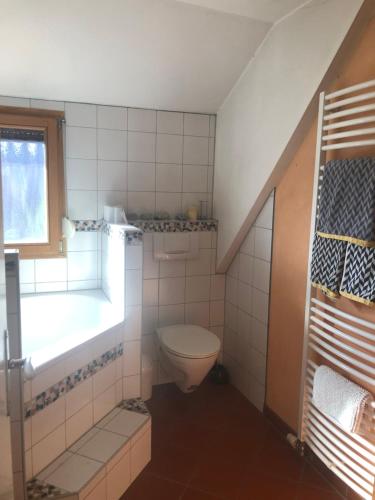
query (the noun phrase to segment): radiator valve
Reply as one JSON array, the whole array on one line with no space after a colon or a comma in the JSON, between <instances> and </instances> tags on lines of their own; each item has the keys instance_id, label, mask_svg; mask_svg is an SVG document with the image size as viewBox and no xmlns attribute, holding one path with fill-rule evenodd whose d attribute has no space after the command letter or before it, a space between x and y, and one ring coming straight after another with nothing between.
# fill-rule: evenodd
<instances>
[{"instance_id":1,"label":"radiator valve","mask_svg":"<svg viewBox=\"0 0 375 500\"><path fill-rule=\"evenodd\" d=\"M303 442L298 439L294 434L290 433L288 434L287 434L286 438L288 442L296 451L300 456L304 456L304 451L305 446Z\"/></svg>"}]
</instances>

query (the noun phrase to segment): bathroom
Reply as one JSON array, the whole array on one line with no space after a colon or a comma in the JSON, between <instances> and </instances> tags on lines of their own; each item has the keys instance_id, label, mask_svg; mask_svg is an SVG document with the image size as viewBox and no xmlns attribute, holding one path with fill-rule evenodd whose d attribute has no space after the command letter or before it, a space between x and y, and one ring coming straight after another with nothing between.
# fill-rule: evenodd
<instances>
[{"instance_id":1,"label":"bathroom","mask_svg":"<svg viewBox=\"0 0 375 500\"><path fill-rule=\"evenodd\" d=\"M375 6L373 0L263 0L229 1L193 0L81 1L56 4L18 0L2 6L0 85L1 244L0 455L0 499L53 498L115 500L369 499L375 498L375 407L374 298L363 298L357 289L336 290L323 273L322 259L335 255L333 250L317 256L317 241L346 248L347 242L367 251L373 237L326 237L330 230L314 229L319 208L323 214L325 164L329 161L352 165L358 158L375 158L374 106L375 68ZM363 396L350 431L318 403L318 375L331 377L331 385L346 379ZM356 114L344 106L363 106Z\"/></svg>"}]
</instances>

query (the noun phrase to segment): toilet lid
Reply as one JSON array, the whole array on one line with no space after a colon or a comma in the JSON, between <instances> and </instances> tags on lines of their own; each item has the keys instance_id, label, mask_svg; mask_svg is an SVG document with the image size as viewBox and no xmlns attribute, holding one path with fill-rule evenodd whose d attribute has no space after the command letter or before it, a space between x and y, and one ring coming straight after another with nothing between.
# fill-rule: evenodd
<instances>
[{"instance_id":1,"label":"toilet lid","mask_svg":"<svg viewBox=\"0 0 375 500\"><path fill-rule=\"evenodd\" d=\"M169 351L182 357L197 358L204 358L216 354L220 349L220 340L211 332L199 326L193 325L175 325L156 329L160 339L160 340Z\"/></svg>"}]
</instances>

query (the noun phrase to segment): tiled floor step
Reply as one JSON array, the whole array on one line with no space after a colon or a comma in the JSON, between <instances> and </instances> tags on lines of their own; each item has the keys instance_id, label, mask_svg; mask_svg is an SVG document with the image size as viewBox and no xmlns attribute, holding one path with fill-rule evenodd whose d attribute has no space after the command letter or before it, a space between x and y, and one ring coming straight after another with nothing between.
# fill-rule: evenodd
<instances>
[{"instance_id":1,"label":"tiled floor step","mask_svg":"<svg viewBox=\"0 0 375 500\"><path fill-rule=\"evenodd\" d=\"M71 500L118 500L151 459L151 418L142 401L138 400L124 401L99 422L35 478L28 483L28 494L30 499L46 498L46 492L49 498L65 498Z\"/></svg>"}]
</instances>

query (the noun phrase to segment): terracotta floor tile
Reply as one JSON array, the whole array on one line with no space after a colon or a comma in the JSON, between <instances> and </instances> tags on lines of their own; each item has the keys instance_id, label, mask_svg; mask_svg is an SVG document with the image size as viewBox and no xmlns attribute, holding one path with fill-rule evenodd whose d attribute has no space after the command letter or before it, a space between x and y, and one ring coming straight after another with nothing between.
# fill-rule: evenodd
<instances>
[{"instance_id":1,"label":"terracotta floor tile","mask_svg":"<svg viewBox=\"0 0 375 500\"><path fill-rule=\"evenodd\" d=\"M333 489L338 492L343 496L346 496L348 489L346 485L331 471L321 462L314 456L310 453L307 458L306 463L306 467L310 466L313 471L315 471L327 479L328 483L332 485ZM310 483L312 482L306 481L314 487L317 485ZM360 500L358 497L354 500ZM322 485L318 484L318 488Z\"/></svg>"},{"instance_id":2,"label":"terracotta floor tile","mask_svg":"<svg viewBox=\"0 0 375 500\"><path fill-rule=\"evenodd\" d=\"M260 474L254 474L248 476L241 484L236 500L295 500L296 498L298 484L278 477L270 477Z\"/></svg>"},{"instance_id":3,"label":"terracotta floor tile","mask_svg":"<svg viewBox=\"0 0 375 500\"><path fill-rule=\"evenodd\" d=\"M229 461L223 457L215 457L213 456L209 459L202 459L189 485L190 487L210 493L226 500L233 500L236 496L240 483L245 471L245 466L237 462Z\"/></svg>"},{"instance_id":4,"label":"terracotta floor tile","mask_svg":"<svg viewBox=\"0 0 375 500\"><path fill-rule=\"evenodd\" d=\"M201 491L195 489L189 488L183 493L181 500L221 500L220 497Z\"/></svg>"},{"instance_id":5,"label":"terracotta floor tile","mask_svg":"<svg viewBox=\"0 0 375 500\"><path fill-rule=\"evenodd\" d=\"M235 429L249 429L249 427L256 428L267 428L268 424L257 411L251 411L250 404L248 409L234 407L221 411L218 409L210 407L206 411L206 415L207 421L211 423L211 428L213 429L229 431Z\"/></svg>"},{"instance_id":6,"label":"terracotta floor tile","mask_svg":"<svg viewBox=\"0 0 375 500\"><path fill-rule=\"evenodd\" d=\"M143 472L134 482L121 498L121 500L178 500L181 498L182 494L186 487L183 485L150 475L145 472Z\"/></svg>"},{"instance_id":7,"label":"terracotta floor tile","mask_svg":"<svg viewBox=\"0 0 375 500\"><path fill-rule=\"evenodd\" d=\"M343 497L337 493L333 491L329 491L321 489L315 488L302 484L298 486L296 500L343 500Z\"/></svg>"},{"instance_id":8,"label":"terracotta floor tile","mask_svg":"<svg viewBox=\"0 0 375 500\"><path fill-rule=\"evenodd\" d=\"M252 462L265 446L265 435L261 433L250 433L240 430L235 429L230 431L212 431L207 432L207 446L202 450L202 454L208 458L219 456L226 458L231 461L235 461L240 462L244 465Z\"/></svg>"},{"instance_id":9,"label":"terracotta floor tile","mask_svg":"<svg viewBox=\"0 0 375 500\"><path fill-rule=\"evenodd\" d=\"M323 475L319 473L316 469L311 466L310 464L306 463L303 470L301 478L301 482L308 487L318 488L329 491L335 491L334 486L325 479Z\"/></svg>"},{"instance_id":10,"label":"terracotta floor tile","mask_svg":"<svg viewBox=\"0 0 375 500\"><path fill-rule=\"evenodd\" d=\"M200 451L207 448L208 444L208 432L206 428L198 424L192 423L187 420L179 422L174 429L172 434L170 443L177 447L195 451L198 453Z\"/></svg>"},{"instance_id":11,"label":"terracotta floor tile","mask_svg":"<svg viewBox=\"0 0 375 500\"><path fill-rule=\"evenodd\" d=\"M262 450L255 458L249 469L252 473L255 469L266 475L275 476L288 480L295 481L299 481L301 478L304 465L304 461L299 457L295 453L286 442L282 441L279 436L275 434L274 436L268 436L266 445Z\"/></svg>"},{"instance_id":12,"label":"terracotta floor tile","mask_svg":"<svg viewBox=\"0 0 375 500\"><path fill-rule=\"evenodd\" d=\"M179 419L166 417L164 418L154 417L153 415L152 420L152 446L162 446L173 442L173 438L177 428L179 424Z\"/></svg>"},{"instance_id":13,"label":"terracotta floor tile","mask_svg":"<svg viewBox=\"0 0 375 500\"><path fill-rule=\"evenodd\" d=\"M152 453L152 458L151 462L147 467L147 472L160 477L186 484L190 481L196 468L198 462L198 458L195 451L180 449L174 446L164 446L153 448Z\"/></svg>"},{"instance_id":14,"label":"terracotta floor tile","mask_svg":"<svg viewBox=\"0 0 375 500\"><path fill-rule=\"evenodd\" d=\"M187 395L182 393L172 384L154 387L152 400L147 403L152 415L152 461L124 495L123 500L339 500L343 499L317 471L314 467L298 457L285 440L262 414L246 400L242 394L230 385L218 386L205 382L196 392Z\"/></svg>"}]
</instances>

